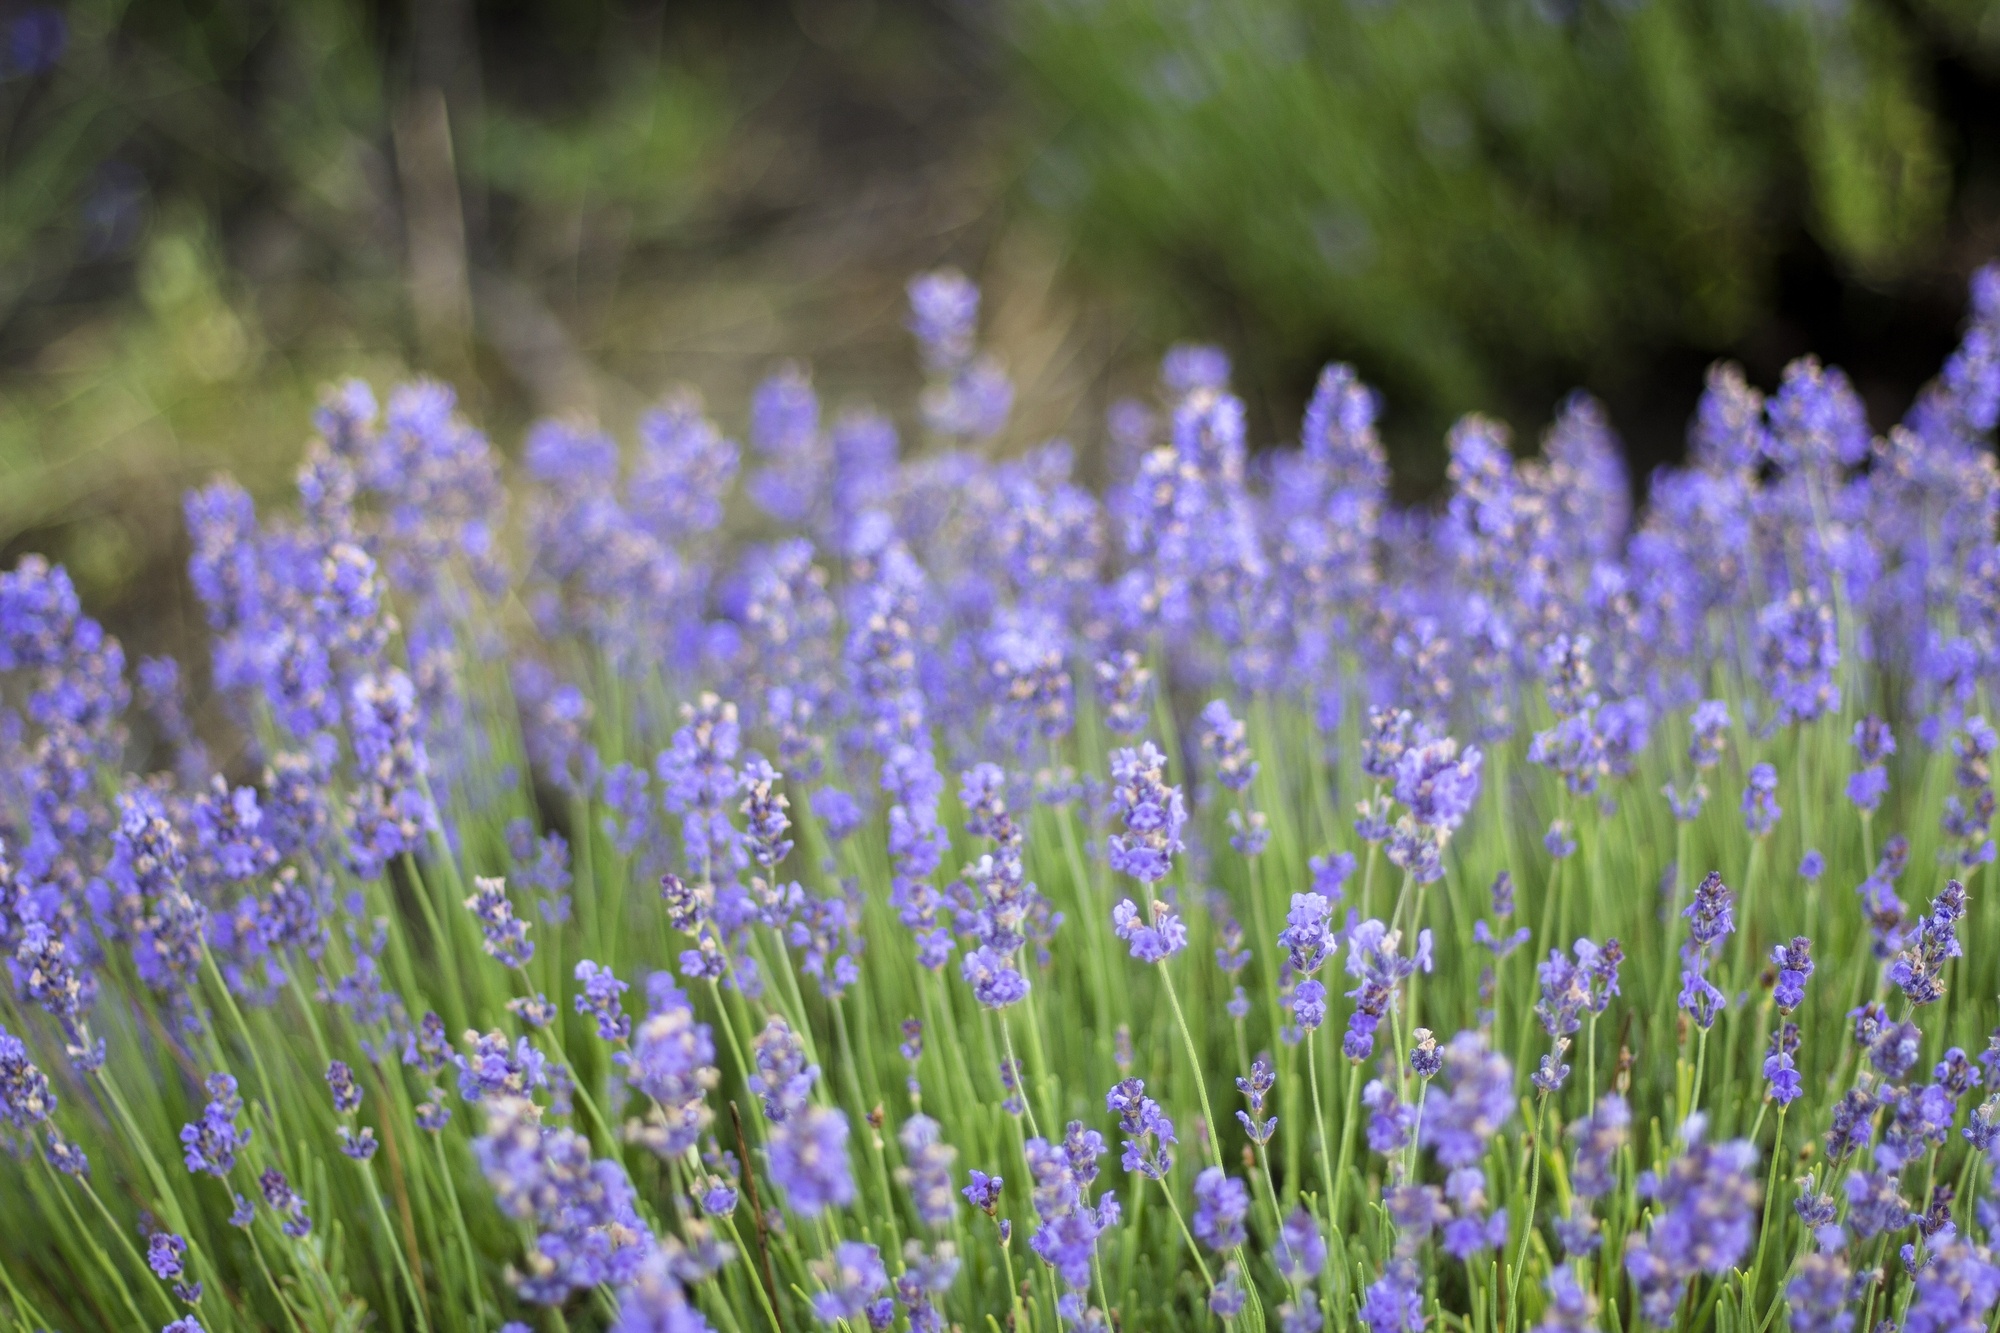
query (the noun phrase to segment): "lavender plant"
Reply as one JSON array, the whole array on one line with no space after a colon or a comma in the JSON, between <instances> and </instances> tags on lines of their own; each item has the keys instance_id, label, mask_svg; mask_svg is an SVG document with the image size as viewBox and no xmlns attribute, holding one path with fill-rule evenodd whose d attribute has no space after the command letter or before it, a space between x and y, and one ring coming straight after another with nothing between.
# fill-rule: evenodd
<instances>
[{"instance_id":1,"label":"lavender plant","mask_svg":"<svg viewBox=\"0 0 2000 1333\"><path fill-rule=\"evenodd\" d=\"M312 1331L969 1329L1522 1330L1976 1330L2000 1301L1994 1243L2000 957L1991 948L1993 685L2000 676L2000 270L1978 276L1965 341L1902 423L1877 437L1840 372L1800 361L1767 400L1727 366L1710 375L1685 468L1656 474L1638 513L1602 410L1575 398L1528 461L1483 418L1453 431L1452 494L1437 512L1391 508L1372 395L1345 366L1324 374L1295 447L1252 456L1219 350L1175 348L1154 401L1113 411L1108 492L1082 488L1065 445L1000 452L1013 390L978 340L978 291L954 273L912 284L925 439L905 454L886 417L825 414L807 371L787 366L756 392L744 451L683 393L641 420L634 456L581 422L537 426L517 478L436 383L328 395L290 513L265 517L226 479L189 495L190 579L213 636L207 672L241 743L196 737L175 663L127 665L58 569L30 556L0 578L1 1110L7 1141L0 1314L13 1327Z\"/></svg>"}]
</instances>

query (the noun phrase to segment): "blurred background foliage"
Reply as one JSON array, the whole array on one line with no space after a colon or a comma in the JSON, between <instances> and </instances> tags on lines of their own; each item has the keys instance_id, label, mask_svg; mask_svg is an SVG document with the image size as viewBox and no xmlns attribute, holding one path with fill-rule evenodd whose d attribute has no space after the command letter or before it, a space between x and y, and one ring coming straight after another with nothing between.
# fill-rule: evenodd
<instances>
[{"instance_id":1,"label":"blurred background foliage","mask_svg":"<svg viewBox=\"0 0 2000 1333\"><path fill-rule=\"evenodd\" d=\"M1879 421L1893 419L1954 338L1969 269L2000 249L2000 0L564 0L78 0L62 5L0 4L0 543L65 560L117 630L169 649L180 612L180 490L222 466L271 495L290 477L320 387L343 374L446 376L507 450L537 413L587 412L624 431L641 405L677 381L701 384L722 421L740 426L750 386L780 356L809 358L830 392L901 408L917 383L901 317L902 279L920 267L957 262L987 286L989 336L1021 385L1016 444L1068 432L1088 446L1112 396L1146 389L1157 352L1177 337L1227 342L1264 436L1288 435L1319 363L1346 357L1387 392L1398 475L1410 495L1436 484L1443 424L1474 405L1501 412L1530 448L1553 401L1578 384L1601 394L1643 467L1676 451L1707 361L1729 354L1768 383L1786 358L1812 348L1849 366Z\"/></svg>"},{"instance_id":2,"label":"blurred background foliage","mask_svg":"<svg viewBox=\"0 0 2000 1333\"><path fill-rule=\"evenodd\" d=\"M1683 378L1689 355L1756 354L1786 310L1785 269L1809 269L1836 306L1858 291L1917 300L1940 273L1955 273L1994 242L1992 69L2000 56L2000 6L1972 0L1502 0L1476 4L1413 4L1384 0L1030 0L1020 41L1049 138L1027 186L1065 222L1080 251L1124 274L1171 321L1227 318L1266 383L1292 387L1330 354L1357 360L1388 390L1409 435L1427 437L1470 407L1497 407L1530 422L1570 383L1629 398L1663 351ZM1806 329L1838 344L1852 337L1839 327Z\"/></svg>"}]
</instances>

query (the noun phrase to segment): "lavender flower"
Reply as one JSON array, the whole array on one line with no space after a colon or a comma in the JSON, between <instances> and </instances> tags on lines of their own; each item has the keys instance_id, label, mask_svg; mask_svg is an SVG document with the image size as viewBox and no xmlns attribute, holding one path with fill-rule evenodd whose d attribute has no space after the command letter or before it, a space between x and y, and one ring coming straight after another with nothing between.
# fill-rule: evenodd
<instances>
[{"instance_id":1,"label":"lavender flower","mask_svg":"<svg viewBox=\"0 0 2000 1333\"><path fill-rule=\"evenodd\" d=\"M1799 1046L1799 1029L1797 1024L1786 1020L1771 1035L1763 1068L1764 1077L1770 1085L1768 1096L1782 1107L1788 1105L1802 1094L1803 1084L1793 1058Z\"/></svg>"},{"instance_id":2,"label":"lavender flower","mask_svg":"<svg viewBox=\"0 0 2000 1333\"><path fill-rule=\"evenodd\" d=\"M1600 1098L1590 1116L1571 1125L1569 1135L1576 1152L1570 1185L1578 1197L1596 1199L1612 1191L1617 1185L1617 1154L1629 1140L1630 1108L1623 1097L1613 1093Z\"/></svg>"},{"instance_id":3,"label":"lavender flower","mask_svg":"<svg viewBox=\"0 0 2000 1333\"><path fill-rule=\"evenodd\" d=\"M1710 872L1696 889L1693 901L1681 914L1690 921L1690 936L1681 949L1683 964L1680 1006L1691 1014L1700 1028L1710 1028L1726 1002L1726 998L1705 976L1713 951L1720 941L1735 930L1732 895L1717 872Z\"/></svg>"},{"instance_id":4,"label":"lavender flower","mask_svg":"<svg viewBox=\"0 0 2000 1333\"><path fill-rule=\"evenodd\" d=\"M1944 993L1943 973L1950 960L1961 956L1963 948L1957 937L1957 923L1965 916L1967 897L1963 884L1954 879L1948 882L1922 920L1916 943L1898 954L1887 970L1888 979L1899 987L1913 1005L1927 1005L1941 999Z\"/></svg>"},{"instance_id":5,"label":"lavender flower","mask_svg":"<svg viewBox=\"0 0 2000 1333\"><path fill-rule=\"evenodd\" d=\"M498 1096L488 1100L485 1133L473 1141L474 1155L492 1187L502 1212L538 1233L525 1273L515 1281L520 1297L534 1303L559 1304L571 1293L604 1284L618 1286L635 1280L652 1247L652 1235L635 1210L636 1197L624 1170L616 1162L592 1158L589 1142L572 1130L544 1128L539 1107L518 1096Z\"/></svg>"},{"instance_id":6,"label":"lavender flower","mask_svg":"<svg viewBox=\"0 0 2000 1333\"><path fill-rule=\"evenodd\" d=\"M1797 936L1787 945L1774 946L1771 955L1771 962L1779 971L1773 999L1780 1011L1788 1014L1797 1009L1803 1001L1805 985L1815 969L1810 955L1811 941L1803 936Z\"/></svg>"},{"instance_id":7,"label":"lavender flower","mask_svg":"<svg viewBox=\"0 0 2000 1333\"><path fill-rule=\"evenodd\" d=\"M1261 1054L1254 1059L1248 1077L1238 1076L1236 1086L1248 1103L1248 1110L1238 1110L1236 1115L1252 1142L1262 1146L1268 1144L1277 1126L1277 1116L1264 1117L1265 1104L1276 1082L1276 1076L1268 1057Z\"/></svg>"},{"instance_id":8,"label":"lavender flower","mask_svg":"<svg viewBox=\"0 0 2000 1333\"><path fill-rule=\"evenodd\" d=\"M620 997L629 988L607 969L599 967L589 960L580 960L572 973L582 987L573 1002L577 1014L595 1016L598 1038L611 1042L622 1043L631 1035L632 1025L630 1018L624 1015Z\"/></svg>"},{"instance_id":9,"label":"lavender flower","mask_svg":"<svg viewBox=\"0 0 2000 1333\"><path fill-rule=\"evenodd\" d=\"M1484 1155L1488 1142L1511 1118L1514 1106L1512 1066L1505 1057L1489 1049L1485 1034L1469 1030L1456 1034L1445 1049L1443 1084L1435 1082L1426 1087L1421 1135L1423 1145L1433 1149L1441 1165L1453 1168L1474 1166Z\"/></svg>"},{"instance_id":10,"label":"lavender flower","mask_svg":"<svg viewBox=\"0 0 2000 1333\"><path fill-rule=\"evenodd\" d=\"M1343 1051L1351 1061L1365 1060L1373 1050L1374 1032L1382 1020L1395 1006L1397 989L1403 980L1419 969L1431 970L1431 932L1420 930L1414 954L1406 959L1400 953L1401 933L1388 930L1381 922L1370 919L1349 929L1346 971L1359 982L1347 995L1357 1002L1343 1041Z\"/></svg>"},{"instance_id":11,"label":"lavender flower","mask_svg":"<svg viewBox=\"0 0 2000 1333\"><path fill-rule=\"evenodd\" d=\"M1173 1124L1154 1100L1145 1095L1143 1080L1126 1078L1107 1092L1106 1109L1119 1117L1119 1129L1125 1136L1121 1161L1123 1169L1138 1172L1152 1179L1163 1179L1173 1163L1165 1147L1176 1142Z\"/></svg>"},{"instance_id":12,"label":"lavender flower","mask_svg":"<svg viewBox=\"0 0 2000 1333\"><path fill-rule=\"evenodd\" d=\"M1194 1211L1191 1226L1196 1237L1213 1250L1225 1251L1243 1244L1248 1239L1245 1224L1250 1202L1248 1188L1240 1181L1226 1175L1218 1167L1208 1167L1198 1174L1193 1187Z\"/></svg>"},{"instance_id":13,"label":"lavender flower","mask_svg":"<svg viewBox=\"0 0 2000 1333\"><path fill-rule=\"evenodd\" d=\"M1682 1128L1683 1151L1660 1172L1644 1172L1639 1183L1640 1195L1653 1201L1653 1218L1643 1238L1637 1231L1628 1236L1624 1265L1639 1294L1641 1311L1649 1323L1669 1325L1688 1281L1698 1273L1718 1277L1737 1264L1750 1247L1761 1190L1755 1169L1757 1150L1745 1140L1713 1145L1705 1138L1705 1120L1697 1114Z\"/></svg>"},{"instance_id":14,"label":"lavender flower","mask_svg":"<svg viewBox=\"0 0 2000 1333\"><path fill-rule=\"evenodd\" d=\"M910 1192L918 1219L928 1226L938 1228L950 1226L955 1217L955 1197L952 1190L951 1170L957 1151L943 1141L939 1123L919 1113L906 1121L898 1137L907 1165L898 1169L897 1180Z\"/></svg>"},{"instance_id":15,"label":"lavender flower","mask_svg":"<svg viewBox=\"0 0 2000 1333\"><path fill-rule=\"evenodd\" d=\"M480 924L486 953L510 967L524 967L534 956L534 944L527 939L528 924L516 917L507 896L505 879L481 877L475 879L475 892L464 900L464 906L474 914Z\"/></svg>"},{"instance_id":16,"label":"lavender flower","mask_svg":"<svg viewBox=\"0 0 2000 1333\"><path fill-rule=\"evenodd\" d=\"M1258 768L1245 739L1245 724L1233 716L1225 700L1219 699L1210 702L1201 712L1198 736L1202 749L1215 765L1215 779L1229 791L1242 792L1254 781Z\"/></svg>"},{"instance_id":17,"label":"lavender flower","mask_svg":"<svg viewBox=\"0 0 2000 1333\"><path fill-rule=\"evenodd\" d=\"M1778 780L1775 768L1767 763L1758 763L1750 771L1742 802L1742 810L1746 828L1753 838L1767 835L1776 824L1783 812L1776 799Z\"/></svg>"},{"instance_id":18,"label":"lavender flower","mask_svg":"<svg viewBox=\"0 0 2000 1333\"><path fill-rule=\"evenodd\" d=\"M822 1322L830 1324L845 1320L864 1320L868 1318L873 1299L889 1285L888 1275L875 1246L847 1240L838 1245L830 1259L814 1261L814 1272L823 1288L812 1297L813 1314Z\"/></svg>"},{"instance_id":19,"label":"lavender flower","mask_svg":"<svg viewBox=\"0 0 2000 1333\"><path fill-rule=\"evenodd\" d=\"M1186 948L1187 931L1178 915L1165 903L1156 900L1152 906L1152 922L1141 920L1137 906L1129 899L1123 899L1112 911L1113 932L1128 944L1132 957L1144 963L1161 963Z\"/></svg>"},{"instance_id":20,"label":"lavender flower","mask_svg":"<svg viewBox=\"0 0 2000 1333\"><path fill-rule=\"evenodd\" d=\"M676 1160L694 1146L712 1118L705 1095L720 1082L710 1026L696 1020L691 1004L666 973L655 972L647 981L648 1013L633 1034L630 1049L616 1054L613 1060L624 1067L626 1083L649 1098L654 1108L644 1121L627 1121L626 1139L642 1143L664 1160Z\"/></svg>"},{"instance_id":21,"label":"lavender flower","mask_svg":"<svg viewBox=\"0 0 2000 1333\"><path fill-rule=\"evenodd\" d=\"M847 1207L856 1197L847 1148L850 1127L843 1111L810 1105L779 1124L768 1141L768 1163L772 1181L783 1191L794 1211L812 1217L829 1207Z\"/></svg>"},{"instance_id":22,"label":"lavender flower","mask_svg":"<svg viewBox=\"0 0 2000 1333\"><path fill-rule=\"evenodd\" d=\"M1149 885L1162 881L1170 871L1173 857L1183 849L1181 833L1187 818L1180 790L1164 783L1165 757L1149 742L1136 749L1120 749L1111 754L1112 796L1128 833L1108 839L1108 860L1113 870L1127 874Z\"/></svg>"},{"instance_id":23,"label":"lavender flower","mask_svg":"<svg viewBox=\"0 0 2000 1333\"><path fill-rule=\"evenodd\" d=\"M1327 1256L1327 1248L1316 1219L1300 1205L1286 1215L1280 1227L1280 1241L1275 1258L1281 1274L1296 1285L1304 1286L1316 1279L1324 1267Z\"/></svg>"},{"instance_id":24,"label":"lavender flower","mask_svg":"<svg viewBox=\"0 0 2000 1333\"><path fill-rule=\"evenodd\" d=\"M206 1173L225 1180L233 1168L238 1154L250 1141L251 1131L236 1124L243 1109L235 1078L222 1072L207 1076L206 1085L209 1099L199 1120L183 1126L180 1135L186 1168L191 1173Z\"/></svg>"}]
</instances>

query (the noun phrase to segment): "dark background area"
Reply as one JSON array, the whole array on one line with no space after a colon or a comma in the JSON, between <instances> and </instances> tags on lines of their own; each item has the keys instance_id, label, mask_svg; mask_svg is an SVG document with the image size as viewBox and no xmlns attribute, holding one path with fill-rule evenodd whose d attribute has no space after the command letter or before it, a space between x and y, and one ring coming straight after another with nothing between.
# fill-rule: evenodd
<instances>
[{"instance_id":1,"label":"dark background area","mask_svg":"<svg viewBox=\"0 0 2000 1333\"><path fill-rule=\"evenodd\" d=\"M693 382L728 429L740 430L750 387L781 357L809 360L827 397L906 409L919 380L902 326L902 282L916 269L955 262L985 285L988 339L1017 379L1021 407L1003 449L1065 433L1091 457L1110 400L1148 389L1159 352L1181 337L1228 345L1261 442L1289 439L1320 363L1348 358L1385 391L1399 492L1413 501L1436 492L1445 424L1471 406L1500 412L1531 451L1555 401L1578 385L1607 399L1639 477L1677 454L1708 362L1733 356L1764 386L1807 350L1847 368L1885 429L1956 341L1968 273L2000 251L2000 9L1981 0L1400 6L1392 0L1145 4L1116 0L846 0L396 4L319 0L128 4L0 5L0 543L64 560L114 627L144 646L182 640L180 492L220 468L280 502L322 386L341 376L441 375L509 454L535 415L585 412L620 433L666 387Z\"/></svg>"}]
</instances>

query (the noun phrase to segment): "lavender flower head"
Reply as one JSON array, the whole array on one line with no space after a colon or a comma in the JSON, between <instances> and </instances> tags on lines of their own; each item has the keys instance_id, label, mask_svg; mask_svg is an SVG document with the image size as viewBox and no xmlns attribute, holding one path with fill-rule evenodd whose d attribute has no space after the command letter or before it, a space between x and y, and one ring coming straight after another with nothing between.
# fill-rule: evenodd
<instances>
[{"instance_id":1,"label":"lavender flower head","mask_svg":"<svg viewBox=\"0 0 2000 1333\"><path fill-rule=\"evenodd\" d=\"M1680 951L1683 964L1680 1006L1689 1012L1702 1029L1710 1028L1726 1003L1726 997L1706 976L1713 952L1720 941L1735 931L1733 897L1718 873L1711 871L1697 887L1693 900L1682 914L1690 923L1689 938Z\"/></svg>"},{"instance_id":2,"label":"lavender flower head","mask_svg":"<svg viewBox=\"0 0 2000 1333\"><path fill-rule=\"evenodd\" d=\"M473 913L482 928L485 952L510 967L523 967L534 957L535 945L527 939L528 923L517 917L507 896L505 879L497 877L477 877L475 881L475 892L464 899L464 906Z\"/></svg>"},{"instance_id":3,"label":"lavender flower head","mask_svg":"<svg viewBox=\"0 0 2000 1333\"><path fill-rule=\"evenodd\" d=\"M1430 930L1419 931L1415 953L1407 958L1400 954L1401 931L1390 931L1380 921L1369 919L1349 929L1345 969L1359 984L1346 994L1357 1002L1343 1041L1343 1051L1351 1061L1366 1060L1373 1050L1374 1034L1382 1019L1395 1008L1397 989L1412 972L1431 969L1432 945Z\"/></svg>"},{"instance_id":4,"label":"lavender flower head","mask_svg":"<svg viewBox=\"0 0 2000 1333\"><path fill-rule=\"evenodd\" d=\"M1208 1167L1198 1174L1193 1187L1194 1213L1191 1224L1194 1235L1213 1250L1226 1251L1241 1245L1247 1240L1246 1220L1250 1202L1249 1190L1241 1181L1228 1176L1219 1167Z\"/></svg>"},{"instance_id":5,"label":"lavender flower head","mask_svg":"<svg viewBox=\"0 0 2000 1333\"><path fill-rule=\"evenodd\" d=\"M625 1081L654 1105L646 1119L629 1121L625 1131L628 1140L642 1143L663 1160L676 1160L694 1146L712 1119L705 1095L720 1082L711 1027L696 1020L690 1001L665 972L653 973L647 984L649 1013L636 1027L629 1049L612 1057L624 1070Z\"/></svg>"},{"instance_id":6,"label":"lavender flower head","mask_svg":"<svg viewBox=\"0 0 2000 1333\"><path fill-rule=\"evenodd\" d=\"M1811 957L1811 940L1803 936L1797 936L1789 944L1774 946L1771 955L1771 962L1779 970L1774 990L1774 1001L1781 1012L1788 1014L1797 1009L1803 1000L1805 985L1814 970L1814 963Z\"/></svg>"},{"instance_id":7,"label":"lavender flower head","mask_svg":"<svg viewBox=\"0 0 2000 1333\"><path fill-rule=\"evenodd\" d=\"M190 1173L206 1173L225 1180L233 1168L237 1155L251 1139L251 1130L238 1127L237 1120L243 1109L235 1078L223 1072L209 1075L205 1083L209 1098L200 1120L183 1126L180 1135L186 1166Z\"/></svg>"},{"instance_id":8,"label":"lavender flower head","mask_svg":"<svg viewBox=\"0 0 2000 1333\"><path fill-rule=\"evenodd\" d=\"M1121 1164L1125 1170L1138 1172L1152 1179L1163 1179L1173 1162L1166 1146L1177 1142L1173 1123L1155 1101L1145 1094L1143 1080L1128 1078L1113 1086L1106 1095L1106 1110L1118 1117L1120 1132L1125 1135Z\"/></svg>"},{"instance_id":9,"label":"lavender flower head","mask_svg":"<svg viewBox=\"0 0 2000 1333\"><path fill-rule=\"evenodd\" d=\"M1254 780L1259 768L1245 740L1246 728L1243 722L1232 715L1227 701L1217 698L1204 707L1200 716L1199 741L1203 751L1215 765L1215 778L1225 789L1242 793Z\"/></svg>"},{"instance_id":10,"label":"lavender flower head","mask_svg":"<svg viewBox=\"0 0 2000 1333\"><path fill-rule=\"evenodd\" d=\"M1760 678L1775 704L1773 723L1778 726L1808 723L1840 708L1841 692L1834 678L1840 657L1833 610L1813 586L1766 605L1756 617Z\"/></svg>"},{"instance_id":11,"label":"lavender flower head","mask_svg":"<svg viewBox=\"0 0 2000 1333\"><path fill-rule=\"evenodd\" d=\"M1660 1172L1646 1171L1639 1180L1639 1193L1654 1204L1648 1232L1628 1235L1624 1265L1639 1294L1642 1314L1651 1323L1668 1327L1688 1281L1697 1274L1721 1276L1743 1259L1752 1242L1761 1192L1756 1148L1744 1139L1716 1145L1705 1139L1705 1119L1697 1114L1682 1128L1684 1150Z\"/></svg>"},{"instance_id":12,"label":"lavender flower head","mask_svg":"<svg viewBox=\"0 0 2000 1333\"><path fill-rule=\"evenodd\" d=\"M1851 740L1862 765L1850 775L1846 790L1849 801L1864 814L1872 814L1879 806L1888 789L1889 781L1884 761L1897 752L1895 737L1888 724L1872 714L1856 722Z\"/></svg>"},{"instance_id":13,"label":"lavender flower head","mask_svg":"<svg viewBox=\"0 0 2000 1333\"><path fill-rule=\"evenodd\" d=\"M1405 808L1392 833L1388 850L1389 860L1410 873L1417 883L1433 882L1443 876L1442 851L1446 841L1470 811L1478 792L1483 755L1477 747L1467 747L1461 755L1457 742L1447 737L1409 745L1395 763L1394 796Z\"/></svg>"},{"instance_id":14,"label":"lavender flower head","mask_svg":"<svg viewBox=\"0 0 2000 1333\"><path fill-rule=\"evenodd\" d=\"M1108 841L1108 861L1112 868L1150 885L1163 881L1172 867L1172 858L1184 848L1180 834L1188 818L1180 789L1164 783L1166 759L1149 741L1140 747L1115 750L1111 756L1112 800L1128 832L1111 836Z\"/></svg>"},{"instance_id":15,"label":"lavender flower head","mask_svg":"<svg viewBox=\"0 0 2000 1333\"><path fill-rule=\"evenodd\" d=\"M1441 1165L1451 1168L1475 1166L1484 1156L1491 1137L1506 1125L1514 1110L1513 1071L1508 1059L1490 1049L1484 1033L1467 1029L1456 1034L1445 1049L1443 1078L1426 1086L1421 1136L1423 1145L1434 1150Z\"/></svg>"},{"instance_id":16,"label":"lavender flower head","mask_svg":"<svg viewBox=\"0 0 2000 1333\"><path fill-rule=\"evenodd\" d=\"M1742 800L1742 810L1746 829L1753 838L1766 836L1775 826L1782 814L1782 809L1777 800L1778 774L1770 763L1758 763L1750 771Z\"/></svg>"},{"instance_id":17,"label":"lavender flower head","mask_svg":"<svg viewBox=\"0 0 2000 1333\"><path fill-rule=\"evenodd\" d=\"M1127 943L1132 957L1146 963L1161 963L1181 952L1187 945L1187 930L1179 916L1164 902L1156 900L1152 904L1150 921L1142 918L1136 905L1128 898L1113 907L1112 918L1114 933Z\"/></svg>"}]
</instances>

